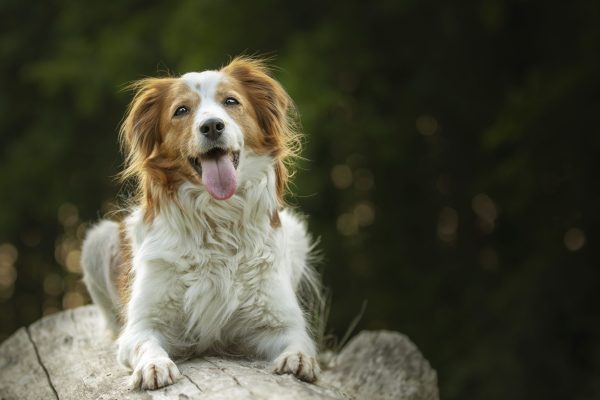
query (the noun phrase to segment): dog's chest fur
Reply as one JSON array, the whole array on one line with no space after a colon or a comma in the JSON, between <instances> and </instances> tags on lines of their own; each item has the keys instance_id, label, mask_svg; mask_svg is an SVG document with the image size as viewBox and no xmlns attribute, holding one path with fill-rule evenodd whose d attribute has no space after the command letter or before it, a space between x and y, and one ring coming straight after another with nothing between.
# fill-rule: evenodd
<instances>
[{"instance_id":1,"label":"dog's chest fur","mask_svg":"<svg viewBox=\"0 0 600 400\"><path fill-rule=\"evenodd\" d=\"M270 218L275 202L262 187L268 177L248 185L242 196L237 196L226 202L213 202L207 194L194 192L193 187L182 187L179 192L179 205L171 204L164 208L149 227L144 223L140 211L132 212L127 222L137 263L145 268L135 271L134 286L143 286L156 303L155 317L171 343L178 344L183 348L193 345L199 351L221 346L231 346L242 332L266 328L277 328L279 319L276 308L265 297L271 285L277 284L277 258L281 256L281 229L272 227Z\"/></svg>"}]
</instances>

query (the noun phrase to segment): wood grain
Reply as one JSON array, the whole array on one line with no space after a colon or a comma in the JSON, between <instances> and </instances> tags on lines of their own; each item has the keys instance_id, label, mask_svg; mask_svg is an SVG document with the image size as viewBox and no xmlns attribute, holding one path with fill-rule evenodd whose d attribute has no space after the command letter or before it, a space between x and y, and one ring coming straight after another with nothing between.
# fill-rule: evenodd
<instances>
[{"instance_id":1,"label":"wood grain","mask_svg":"<svg viewBox=\"0 0 600 400\"><path fill-rule=\"evenodd\" d=\"M41 319L27 328L21 328L0 346L0 400L23 399L291 399L421 399L434 400L439 399L436 374L412 342L399 333L382 331L360 333L338 354L331 356L328 368L316 384L304 383L289 375L271 374L268 362L214 357L200 357L177 364L184 377L174 385L154 391L136 391L128 389L126 383L129 372L116 363L116 346L103 327L97 310L93 305L66 311Z\"/></svg>"}]
</instances>

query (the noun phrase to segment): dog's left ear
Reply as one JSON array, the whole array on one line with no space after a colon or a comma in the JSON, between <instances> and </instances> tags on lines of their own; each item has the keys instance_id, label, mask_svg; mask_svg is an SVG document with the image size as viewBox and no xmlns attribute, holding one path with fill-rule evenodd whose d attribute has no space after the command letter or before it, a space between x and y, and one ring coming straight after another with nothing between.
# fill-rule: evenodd
<instances>
[{"instance_id":1,"label":"dog's left ear","mask_svg":"<svg viewBox=\"0 0 600 400\"><path fill-rule=\"evenodd\" d=\"M296 130L297 122L297 116L295 107L291 99L279 82L272 78L266 63L260 60L246 57L239 57L232 60L222 71L240 82L256 114L258 124L262 132L260 147L268 149L275 160L275 169L277 177L277 189L279 200L282 201L289 175L285 162L288 157L296 155L298 144L298 138Z\"/></svg>"}]
</instances>

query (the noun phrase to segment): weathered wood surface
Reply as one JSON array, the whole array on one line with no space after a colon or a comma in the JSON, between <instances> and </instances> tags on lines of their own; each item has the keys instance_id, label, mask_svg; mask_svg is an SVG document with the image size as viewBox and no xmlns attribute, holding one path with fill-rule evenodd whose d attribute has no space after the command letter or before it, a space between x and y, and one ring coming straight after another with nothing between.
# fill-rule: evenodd
<instances>
[{"instance_id":1,"label":"weathered wood surface","mask_svg":"<svg viewBox=\"0 0 600 400\"><path fill-rule=\"evenodd\" d=\"M23 399L237 399L389 399L439 399L436 374L412 342L399 333L384 331L362 332L349 342L341 352L333 357L316 384L303 383L288 375L281 376L272 374L267 362L211 357L201 357L177 364L184 378L171 386L154 391L132 391L127 388L128 371L116 364L115 345L102 328L100 318L95 306L87 306L46 317L27 328L21 328L0 346L0 400Z\"/></svg>"}]
</instances>

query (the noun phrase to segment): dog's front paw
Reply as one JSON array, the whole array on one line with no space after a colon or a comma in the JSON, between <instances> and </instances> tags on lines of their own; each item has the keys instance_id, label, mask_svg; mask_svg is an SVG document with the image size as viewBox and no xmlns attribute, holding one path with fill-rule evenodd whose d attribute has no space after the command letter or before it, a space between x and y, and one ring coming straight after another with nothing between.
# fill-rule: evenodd
<instances>
[{"instance_id":1,"label":"dog's front paw","mask_svg":"<svg viewBox=\"0 0 600 400\"><path fill-rule=\"evenodd\" d=\"M134 389L147 389L154 390L172 384L182 376L174 362L167 358L161 358L159 359L149 360L149 361L135 369L131 377L130 383L130 387Z\"/></svg>"},{"instance_id":2,"label":"dog's front paw","mask_svg":"<svg viewBox=\"0 0 600 400\"><path fill-rule=\"evenodd\" d=\"M274 362L274 372L278 374L294 374L297 378L307 382L313 382L317 380L320 370L317 360L313 357L308 356L301 352L283 352Z\"/></svg>"}]
</instances>

